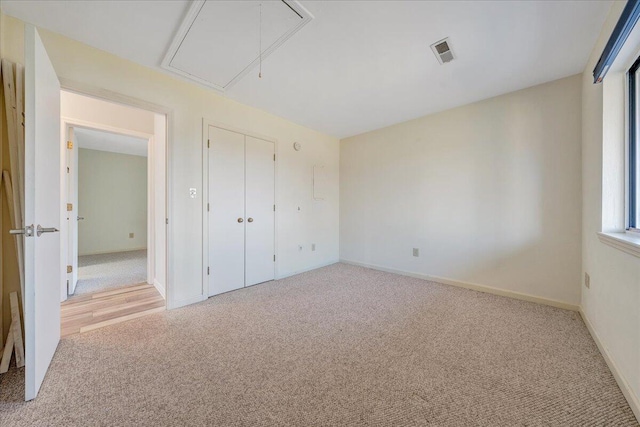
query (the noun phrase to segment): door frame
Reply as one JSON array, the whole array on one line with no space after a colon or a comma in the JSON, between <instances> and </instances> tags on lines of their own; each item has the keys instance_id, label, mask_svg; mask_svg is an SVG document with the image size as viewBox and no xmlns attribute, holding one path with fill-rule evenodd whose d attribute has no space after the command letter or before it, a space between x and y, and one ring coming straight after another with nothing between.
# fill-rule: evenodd
<instances>
[{"instance_id":1,"label":"door frame","mask_svg":"<svg viewBox=\"0 0 640 427\"><path fill-rule=\"evenodd\" d=\"M254 132L239 128L204 117L203 116L202 122L202 197L203 201L202 206L202 224L203 228L202 239L202 293L203 299L209 298L209 275L207 270L208 266L209 253L208 236L209 232L207 207L209 191L208 156L208 128L211 126L260 139L273 143L275 156L274 167L274 201L276 208L274 215L274 253L276 257L274 264L274 279L279 278L278 271L279 260L278 251L278 222L279 206L278 196L279 192L278 177L278 167L279 163L278 148L278 140L274 138Z\"/></svg>"},{"instance_id":2,"label":"door frame","mask_svg":"<svg viewBox=\"0 0 640 427\"><path fill-rule=\"evenodd\" d=\"M59 76L61 90L81 95L100 100L145 110L165 116L165 176L165 249L165 300L167 309L179 307L175 300L175 292L173 288L174 278L174 270L171 261L173 257L172 243L173 239L173 226L170 220L173 215L173 193L171 185L173 173L172 158L171 154L173 143L174 112L171 108L151 102L76 81Z\"/></svg>"},{"instance_id":3,"label":"door frame","mask_svg":"<svg viewBox=\"0 0 640 427\"><path fill-rule=\"evenodd\" d=\"M102 123L85 121L83 120L65 117L61 117L61 126L65 140L61 143L64 145L68 137L71 133L71 129L77 128L95 130L119 135L136 137L147 140L147 279L147 283L155 285L154 281L155 275L155 207L154 200L156 184L154 178L154 171L155 159L154 144L155 140L154 135L143 132L106 125ZM73 173L78 174L78 164L70 165L76 168ZM68 192L65 192L66 203L70 203ZM166 288L163 290L158 289L161 294L166 295ZM67 285L67 293L62 301L66 300L69 295ZM67 248L74 243L67 240ZM73 211L77 212L78 206L74 206ZM75 238L76 240L80 237L76 234ZM68 272L67 277L69 280L69 274L73 274ZM68 223L68 228L72 225ZM74 255L78 257L79 253ZM74 140L74 144L78 142Z\"/></svg>"}]
</instances>

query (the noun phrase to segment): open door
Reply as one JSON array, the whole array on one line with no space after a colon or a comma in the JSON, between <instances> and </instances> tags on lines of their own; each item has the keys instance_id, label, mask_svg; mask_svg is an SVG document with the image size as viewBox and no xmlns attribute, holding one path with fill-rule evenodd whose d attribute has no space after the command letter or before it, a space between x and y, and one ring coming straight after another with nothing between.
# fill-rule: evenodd
<instances>
[{"instance_id":1,"label":"open door","mask_svg":"<svg viewBox=\"0 0 640 427\"><path fill-rule=\"evenodd\" d=\"M67 279L67 286L64 292L70 295L74 295L78 279L78 221L82 219L78 215L78 148L75 140L73 127L68 127L67 132L67 148L66 152L67 178L67 190L68 200L66 214L67 212L68 240Z\"/></svg>"},{"instance_id":2,"label":"open door","mask_svg":"<svg viewBox=\"0 0 640 427\"><path fill-rule=\"evenodd\" d=\"M25 25L25 210L24 214L25 254L24 260L25 282L24 309L25 337L25 401L36 397L58 344L60 337L60 288L67 273L62 261L67 257L62 250L60 233L62 212L61 205L61 183L62 171L60 137L60 84L35 26Z\"/></svg>"}]
</instances>

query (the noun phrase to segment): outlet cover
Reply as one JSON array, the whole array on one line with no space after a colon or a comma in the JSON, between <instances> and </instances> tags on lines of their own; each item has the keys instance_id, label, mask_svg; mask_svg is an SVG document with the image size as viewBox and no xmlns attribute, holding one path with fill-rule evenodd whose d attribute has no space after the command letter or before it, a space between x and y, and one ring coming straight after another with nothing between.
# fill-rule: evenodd
<instances>
[{"instance_id":1,"label":"outlet cover","mask_svg":"<svg viewBox=\"0 0 640 427\"><path fill-rule=\"evenodd\" d=\"M590 288L590 278L589 274L585 272L584 284L586 288Z\"/></svg>"},{"instance_id":2,"label":"outlet cover","mask_svg":"<svg viewBox=\"0 0 640 427\"><path fill-rule=\"evenodd\" d=\"M129 238L134 238L134 233L129 233Z\"/></svg>"},{"instance_id":3,"label":"outlet cover","mask_svg":"<svg viewBox=\"0 0 640 427\"><path fill-rule=\"evenodd\" d=\"M413 248L413 256L415 257L419 257L419 248Z\"/></svg>"}]
</instances>

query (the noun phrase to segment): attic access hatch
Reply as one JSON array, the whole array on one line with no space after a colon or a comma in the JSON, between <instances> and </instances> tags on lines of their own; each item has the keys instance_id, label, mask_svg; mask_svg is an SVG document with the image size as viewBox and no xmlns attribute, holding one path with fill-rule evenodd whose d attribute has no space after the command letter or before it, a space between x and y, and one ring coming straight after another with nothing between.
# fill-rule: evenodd
<instances>
[{"instance_id":1,"label":"attic access hatch","mask_svg":"<svg viewBox=\"0 0 640 427\"><path fill-rule=\"evenodd\" d=\"M296 1L224 1L196 0L192 4L162 62L161 67L222 92L231 87L259 64L260 58L260 27L262 27L262 61L305 25L314 17ZM260 25L260 13L262 13L262 25Z\"/></svg>"}]
</instances>

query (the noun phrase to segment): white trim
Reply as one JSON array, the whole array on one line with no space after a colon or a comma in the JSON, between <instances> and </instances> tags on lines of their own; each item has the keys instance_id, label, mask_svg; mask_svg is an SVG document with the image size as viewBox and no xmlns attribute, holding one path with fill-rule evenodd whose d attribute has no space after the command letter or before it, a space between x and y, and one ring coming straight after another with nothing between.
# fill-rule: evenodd
<instances>
[{"instance_id":1,"label":"white trim","mask_svg":"<svg viewBox=\"0 0 640 427\"><path fill-rule=\"evenodd\" d=\"M581 306L580 305L579 312L587 328L609 368L612 374L634 414L637 420L640 420L640 401L633 391L628 382L624 377L618 367L610 353L600 338L592 324Z\"/></svg>"},{"instance_id":2,"label":"white trim","mask_svg":"<svg viewBox=\"0 0 640 427\"><path fill-rule=\"evenodd\" d=\"M610 233L612 232L599 232L598 235L599 240L603 243L633 256L640 257L640 236L636 236L632 233L628 232Z\"/></svg>"},{"instance_id":3,"label":"white trim","mask_svg":"<svg viewBox=\"0 0 640 427\"><path fill-rule=\"evenodd\" d=\"M340 262L344 262L345 261L337 260L338 259L330 261L329 262L320 264L310 267L292 272L284 273L284 274L280 276L276 276L275 280L279 280L283 279L300 274L310 271L329 266Z\"/></svg>"},{"instance_id":4,"label":"white trim","mask_svg":"<svg viewBox=\"0 0 640 427\"><path fill-rule=\"evenodd\" d=\"M153 282L153 284L154 286L165 300L166 302L166 293L164 285L160 283L156 278Z\"/></svg>"},{"instance_id":5,"label":"white trim","mask_svg":"<svg viewBox=\"0 0 640 427\"><path fill-rule=\"evenodd\" d=\"M528 294L512 291L479 284L423 274L422 273L410 272L384 267L372 264L369 264L343 259L339 261L344 263L373 269L386 272L407 276L454 286L491 294L512 298L536 303L555 307L567 310L575 311L579 311L579 306L551 299L535 296Z\"/></svg>"}]
</instances>

